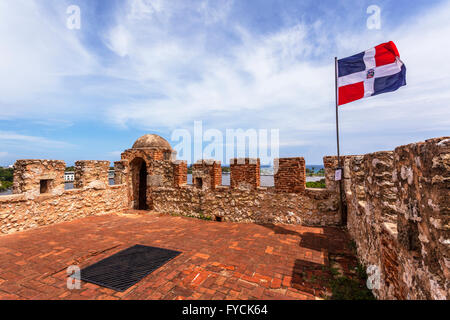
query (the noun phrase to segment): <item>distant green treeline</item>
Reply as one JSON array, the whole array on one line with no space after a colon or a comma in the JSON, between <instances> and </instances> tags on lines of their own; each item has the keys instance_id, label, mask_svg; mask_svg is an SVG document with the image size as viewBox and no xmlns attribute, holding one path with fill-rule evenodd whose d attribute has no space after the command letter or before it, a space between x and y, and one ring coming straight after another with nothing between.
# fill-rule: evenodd
<instances>
[{"instance_id":1,"label":"distant green treeline","mask_svg":"<svg viewBox=\"0 0 450 320\"><path fill-rule=\"evenodd\" d=\"M4 191L10 188L11 188L13 181L13 168L4 168L0 167L0 191Z\"/></svg>"}]
</instances>

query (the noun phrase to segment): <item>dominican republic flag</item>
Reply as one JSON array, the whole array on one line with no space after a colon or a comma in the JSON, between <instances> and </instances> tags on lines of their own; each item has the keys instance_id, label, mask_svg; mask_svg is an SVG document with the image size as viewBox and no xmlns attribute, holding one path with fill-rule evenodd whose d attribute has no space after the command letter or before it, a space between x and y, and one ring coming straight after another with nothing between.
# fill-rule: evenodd
<instances>
[{"instance_id":1,"label":"dominican republic flag","mask_svg":"<svg viewBox=\"0 0 450 320\"><path fill-rule=\"evenodd\" d=\"M400 87L406 85L406 68L400 59L400 55L394 43L390 41L352 56L338 60L338 77L337 81L338 89L338 105L342 105L359 99L397 90Z\"/></svg>"}]
</instances>

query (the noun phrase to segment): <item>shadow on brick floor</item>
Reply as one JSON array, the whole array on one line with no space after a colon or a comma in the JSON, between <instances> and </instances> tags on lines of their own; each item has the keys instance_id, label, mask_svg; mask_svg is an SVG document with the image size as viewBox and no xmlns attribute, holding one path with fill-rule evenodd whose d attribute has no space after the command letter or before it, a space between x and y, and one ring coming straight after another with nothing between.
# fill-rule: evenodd
<instances>
[{"instance_id":1,"label":"shadow on brick floor","mask_svg":"<svg viewBox=\"0 0 450 320\"><path fill-rule=\"evenodd\" d=\"M292 275L291 286L296 289L313 295L319 297L323 297L329 294L328 282L327 280L330 276L325 266L321 264L303 260L301 259L297 259L294 266L292 270Z\"/></svg>"},{"instance_id":2,"label":"shadow on brick floor","mask_svg":"<svg viewBox=\"0 0 450 320\"><path fill-rule=\"evenodd\" d=\"M290 235L301 236L301 233L291 230L290 230L279 225L277 225L270 223L261 223L257 225L259 225L267 228L271 230L276 234L286 235Z\"/></svg>"}]
</instances>

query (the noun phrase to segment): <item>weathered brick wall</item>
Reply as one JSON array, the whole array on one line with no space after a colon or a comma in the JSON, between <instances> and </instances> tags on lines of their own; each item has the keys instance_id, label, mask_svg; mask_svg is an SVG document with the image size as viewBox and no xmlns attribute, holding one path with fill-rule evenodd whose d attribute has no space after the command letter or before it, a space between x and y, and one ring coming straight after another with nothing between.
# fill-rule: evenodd
<instances>
[{"instance_id":1,"label":"weathered brick wall","mask_svg":"<svg viewBox=\"0 0 450 320\"><path fill-rule=\"evenodd\" d=\"M75 161L75 174L74 188L83 188L88 186L91 184L102 185L109 186L108 172L110 165L110 161L86 160Z\"/></svg>"},{"instance_id":2,"label":"weathered brick wall","mask_svg":"<svg viewBox=\"0 0 450 320\"><path fill-rule=\"evenodd\" d=\"M219 216L222 221L268 223L284 223L323 226L340 224L341 220L338 211L338 200L335 193L321 189L306 189L304 194L276 192L274 188L259 188L255 190L235 189L225 186L221 186L214 189L199 189L194 186L187 185L180 188L155 188L152 192L154 210L162 213L192 216L208 216L215 220Z\"/></svg>"},{"instance_id":3,"label":"weathered brick wall","mask_svg":"<svg viewBox=\"0 0 450 320\"><path fill-rule=\"evenodd\" d=\"M145 159L148 165L150 160L164 160L168 161L176 158L176 152L169 149L161 148L138 148L136 149L132 148L124 151L121 155L121 160L128 160L131 162L134 158L139 157Z\"/></svg>"},{"instance_id":4,"label":"weathered brick wall","mask_svg":"<svg viewBox=\"0 0 450 320\"><path fill-rule=\"evenodd\" d=\"M164 159L166 154L168 154L168 150L164 150L156 148L135 149L131 148L124 151L121 155L121 160L126 165L120 174L122 182L126 183L128 196L129 208L139 209L139 186L141 182L139 178L141 167L144 163L147 175L146 181L147 187L147 207L152 209L151 192L151 185L159 185L163 183L163 176L160 174L165 172L164 168L161 168L158 163L153 164L153 162L163 162L163 167L165 163ZM156 168L156 172L152 171Z\"/></svg>"},{"instance_id":5,"label":"weathered brick wall","mask_svg":"<svg viewBox=\"0 0 450 320\"><path fill-rule=\"evenodd\" d=\"M306 188L306 172L305 161L303 157L297 157L293 158L283 158L275 159L275 163L277 163L277 167L275 169L274 182L276 190L281 192L296 193L304 193Z\"/></svg>"},{"instance_id":6,"label":"weathered brick wall","mask_svg":"<svg viewBox=\"0 0 450 320\"><path fill-rule=\"evenodd\" d=\"M148 174L147 187L156 187L165 186L169 187L173 186L175 178L175 174L174 169L172 162L163 160L152 160L151 163Z\"/></svg>"},{"instance_id":7,"label":"weathered brick wall","mask_svg":"<svg viewBox=\"0 0 450 320\"><path fill-rule=\"evenodd\" d=\"M173 161L172 164L174 172L174 187L178 187L187 184L187 162L178 160L179 161Z\"/></svg>"},{"instance_id":8,"label":"weathered brick wall","mask_svg":"<svg viewBox=\"0 0 450 320\"><path fill-rule=\"evenodd\" d=\"M121 171L121 180L128 185L128 191L129 207L138 209L139 187L140 182L139 179L140 170L143 162L145 164L147 176L146 179L146 201L148 209L152 209L152 188L163 186L173 186L176 180L180 183L184 182L183 167L173 166L172 161L176 156L176 152L168 148L153 147L155 148L133 148L125 150L121 155L121 161L127 161L127 169ZM186 181L187 179L187 168L186 170Z\"/></svg>"},{"instance_id":9,"label":"weathered brick wall","mask_svg":"<svg viewBox=\"0 0 450 320\"><path fill-rule=\"evenodd\" d=\"M66 191L53 188L53 192L42 195L36 193L36 187L43 178L53 179L61 189L65 163L37 160L16 163L15 190L25 193L18 195L0 197L0 229L2 233L8 233L85 216L120 211L130 206L137 198L130 193L135 191L138 171L145 162L147 177L147 200L153 209L162 213L195 216L209 216L215 219L225 221L265 223L297 223L307 225L335 225L341 223L341 217L338 211L339 184L334 181L334 169L338 166L336 157L324 157L327 189L322 190L303 188L304 162L298 158L282 161L274 188L259 188L260 175L259 159L231 159L231 187L219 186L220 163L207 165L203 162L193 171L206 178L206 188L184 185L186 165L166 159L163 153L140 149L132 149L122 153L122 161L115 164L121 182L126 184L110 187L107 183L107 170L109 163L100 169L96 166L83 166L92 169L83 174L83 188ZM343 157L343 183L348 214L347 229L356 243L358 255L365 266L374 266L380 273L380 286L372 291L381 299L449 299L450 235L450 138L444 137L399 147L394 150ZM105 172L101 176L104 183L91 183L99 179L94 172ZM293 176L293 181L288 179L288 175Z\"/></svg>"},{"instance_id":10,"label":"weathered brick wall","mask_svg":"<svg viewBox=\"0 0 450 320\"><path fill-rule=\"evenodd\" d=\"M344 186L347 209L347 226L350 234L357 244L358 255L361 261L366 266L373 265L380 266L379 245L379 233L381 226L379 217L374 210L374 206L370 201L368 196L367 177L368 168L367 167L371 165L366 156L357 156L344 159L344 176Z\"/></svg>"},{"instance_id":11,"label":"weathered brick wall","mask_svg":"<svg viewBox=\"0 0 450 320\"><path fill-rule=\"evenodd\" d=\"M377 152L365 155L364 159L366 163L366 177L367 197L370 203L372 203L375 211L376 219L382 223L387 222L396 222L397 218L396 205L397 193L397 189L394 184L393 180L394 152L390 151L384 152Z\"/></svg>"},{"instance_id":12,"label":"weathered brick wall","mask_svg":"<svg viewBox=\"0 0 450 320\"><path fill-rule=\"evenodd\" d=\"M28 197L38 196L41 192L41 181L48 181L47 185L48 189L45 193L60 194L64 191L64 179L65 165L64 161L54 160L25 159L27 160L17 160L14 165L14 172L13 193L16 194L25 193Z\"/></svg>"},{"instance_id":13,"label":"weathered brick wall","mask_svg":"<svg viewBox=\"0 0 450 320\"><path fill-rule=\"evenodd\" d=\"M248 158L235 158L230 160L230 184L231 188L236 189L245 189L254 190L260 187L260 159Z\"/></svg>"},{"instance_id":14,"label":"weathered brick wall","mask_svg":"<svg viewBox=\"0 0 450 320\"><path fill-rule=\"evenodd\" d=\"M123 160L119 161L115 161L114 164L114 183L117 184L122 184L126 183L129 175L130 166L129 165L129 161L127 160Z\"/></svg>"},{"instance_id":15,"label":"weathered brick wall","mask_svg":"<svg viewBox=\"0 0 450 320\"><path fill-rule=\"evenodd\" d=\"M449 258L450 230L449 225L450 139L444 137L399 147L392 152L379 152L358 156L347 156L344 160L344 180L348 219L347 225L349 232L357 245L358 256L363 264L375 266L380 270L381 283L380 288L372 291L381 299L449 299Z\"/></svg>"},{"instance_id":16,"label":"weathered brick wall","mask_svg":"<svg viewBox=\"0 0 450 320\"><path fill-rule=\"evenodd\" d=\"M212 169L212 184L214 187L215 188L218 186L222 185L222 169L221 162L216 160L217 161L214 161Z\"/></svg>"},{"instance_id":17,"label":"weathered brick wall","mask_svg":"<svg viewBox=\"0 0 450 320\"><path fill-rule=\"evenodd\" d=\"M338 166L338 160L336 156L324 156L323 160L325 175L326 188L329 190L335 191L339 190L337 188L338 184L335 180L335 171Z\"/></svg>"},{"instance_id":18,"label":"weathered brick wall","mask_svg":"<svg viewBox=\"0 0 450 320\"><path fill-rule=\"evenodd\" d=\"M400 271L399 260L398 256L399 252L397 237L397 231L396 224L390 223L382 223L381 233L379 237L380 241L380 253L381 281L382 287L380 288L381 294L379 294L380 297L388 299L406 299L402 295L401 284L401 277L399 277Z\"/></svg>"},{"instance_id":19,"label":"weathered brick wall","mask_svg":"<svg viewBox=\"0 0 450 320\"><path fill-rule=\"evenodd\" d=\"M395 195L396 191L392 181L393 161L393 152L377 152L360 156L348 156L344 158L344 185L348 216L348 230L358 244L361 259L365 265L380 265L379 245L381 229L384 222L396 222L395 201Z\"/></svg>"},{"instance_id":20,"label":"weathered brick wall","mask_svg":"<svg viewBox=\"0 0 450 320\"><path fill-rule=\"evenodd\" d=\"M450 137L426 140L421 142L395 148L395 164L394 179L397 190L397 203L398 218L397 225L401 264L400 277L404 279L403 294L406 298L415 299L450 299L449 289L450 277Z\"/></svg>"},{"instance_id":21,"label":"weathered brick wall","mask_svg":"<svg viewBox=\"0 0 450 320\"><path fill-rule=\"evenodd\" d=\"M99 215L119 212L127 208L128 204L126 189L126 185L115 185L102 188L94 187L79 189L66 190L60 194L46 194L38 195L31 199L24 194L8 195L0 196L0 233L7 234L34 228L41 226L72 220L88 216Z\"/></svg>"},{"instance_id":22,"label":"weathered brick wall","mask_svg":"<svg viewBox=\"0 0 450 320\"><path fill-rule=\"evenodd\" d=\"M193 183L197 188L208 189L214 189L222 183L222 177L221 162L217 160L212 160L206 159L208 160L199 160L192 165L192 177Z\"/></svg>"}]
</instances>

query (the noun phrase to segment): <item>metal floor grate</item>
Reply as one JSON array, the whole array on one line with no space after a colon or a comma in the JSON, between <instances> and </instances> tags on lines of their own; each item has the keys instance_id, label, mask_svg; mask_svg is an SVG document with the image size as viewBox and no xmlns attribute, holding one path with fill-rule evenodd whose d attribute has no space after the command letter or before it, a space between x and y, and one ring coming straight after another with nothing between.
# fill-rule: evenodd
<instances>
[{"instance_id":1,"label":"metal floor grate","mask_svg":"<svg viewBox=\"0 0 450 320\"><path fill-rule=\"evenodd\" d=\"M81 280L99 285L104 287L123 292L141 280L146 276L166 263L180 254L182 252L155 247L139 245L128 248L98 262L81 270Z\"/></svg>"}]
</instances>

